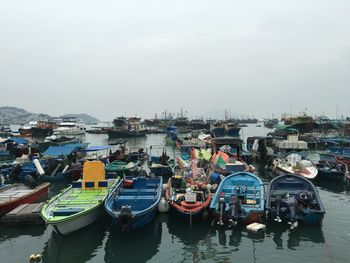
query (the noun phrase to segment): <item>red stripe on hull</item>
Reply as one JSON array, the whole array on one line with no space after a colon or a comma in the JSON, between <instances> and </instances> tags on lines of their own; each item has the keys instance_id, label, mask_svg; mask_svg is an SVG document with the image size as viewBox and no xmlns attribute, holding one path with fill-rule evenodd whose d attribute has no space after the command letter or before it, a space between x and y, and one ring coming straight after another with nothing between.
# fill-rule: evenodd
<instances>
[{"instance_id":1,"label":"red stripe on hull","mask_svg":"<svg viewBox=\"0 0 350 263\"><path fill-rule=\"evenodd\" d=\"M23 204L33 203L40 199L42 197L43 197L48 194L48 190L49 184L46 185L46 186L37 191L33 191L33 193L32 193L14 201L5 203L4 204L0 204L0 216L6 214L11 211L13 210L20 205Z\"/></svg>"}]
</instances>

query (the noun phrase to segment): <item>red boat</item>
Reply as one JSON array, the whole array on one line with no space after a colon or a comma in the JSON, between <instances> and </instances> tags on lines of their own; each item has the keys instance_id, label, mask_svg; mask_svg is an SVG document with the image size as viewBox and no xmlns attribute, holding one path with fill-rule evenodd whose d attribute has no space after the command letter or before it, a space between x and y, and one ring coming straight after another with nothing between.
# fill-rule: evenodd
<instances>
[{"instance_id":1,"label":"red boat","mask_svg":"<svg viewBox=\"0 0 350 263\"><path fill-rule=\"evenodd\" d=\"M168 188L166 192L166 200L170 201L170 205L181 217L188 218L192 217L197 218L201 217L203 213L207 208L211 202L212 196L208 189L206 187L206 183L190 182L186 180L181 176L176 176L176 175L169 179L168 184ZM191 192L192 193L186 192L186 186L190 186Z\"/></svg>"},{"instance_id":2,"label":"red boat","mask_svg":"<svg viewBox=\"0 0 350 263\"><path fill-rule=\"evenodd\" d=\"M15 184L6 186L0 189L0 216L6 214L22 204L29 203L33 203L37 201L48 194L48 188L50 184L48 183L44 183L34 188L31 188L23 184L17 183Z\"/></svg>"}]
</instances>

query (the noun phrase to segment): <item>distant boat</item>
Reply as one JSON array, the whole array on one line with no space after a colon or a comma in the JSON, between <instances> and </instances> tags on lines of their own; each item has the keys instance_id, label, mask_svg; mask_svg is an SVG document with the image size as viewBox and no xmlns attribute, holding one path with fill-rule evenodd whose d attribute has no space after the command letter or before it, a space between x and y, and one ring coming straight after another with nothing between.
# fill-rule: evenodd
<instances>
[{"instance_id":1,"label":"distant boat","mask_svg":"<svg viewBox=\"0 0 350 263\"><path fill-rule=\"evenodd\" d=\"M34 203L43 197L48 195L48 190L50 183L44 183L34 188L32 188L23 184L17 183L10 185L6 185L0 188L0 216L5 214L11 211L17 207L22 204L29 203Z\"/></svg>"},{"instance_id":2,"label":"distant boat","mask_svg":"<svg viewBox=\"0 0 350 263\"><path fill-rule=\"evenodd\" d=\"M109 139L115 138L132 137L141 137L146 135L147 134L147 130L143 124L141 122L141 118L133 117L128 118L122 117L118 117L113 120L113 123L114 127L109 129L108 130L108 135Z\"/></svg>"},{"instance_id":3,"label":"distant boat","mask_svg":"<svg viewBox=\"0 0 350 263\"><path fill-rule=\"evenodd\" d=\"M105 202L105 209L112 219L112 220L116 227L122 231L131 231L140 228L149 223L153 220L156 214L160 200L162 191L162 177L153 178L138 177L128 180L125 179L122 184L117 185L108 196Z\"/></svg>"},{"instance_id":4,"label":"distant boat","mask_svg":"<svg viewBox=\"0 0 350 263\"><path fill-rule=\"evenodd\" d=\"M46 224L52 225L57 232L63 235L67 235L92 223L97 220L99 216L103 213L103 203L111 188L117 184L119 180L119 176L117 179L107 179L106 181L104 164L100 161L85 161L83 168L83 179L74 183L59 194L53 197L42 209L41 213Z\"/></svg>"},{"instance_id":5,"label":"distant boat","mask_svg":"<svg viewBox=\"0 0 350 263\"><path fill-rule=\"evenodd\" d=\"M62 122L59 123L57 128L53 130L53 134L56 135L64 136L69 135L81 135L85 134L86 130L85 123L73 117L66 117L68 118L64 118Z\"/></svg>"},{"instance_id":6,"label":"distant boat","mask_svg":"<svg viewBox=\"0 0 350 263\"><path fill-rule=\"evenodd\" d=\"M270 221L290 223L292 229L293 228L297 227L298 223L309 224L320 224L325 214L325 210L316 188L311 181L299 176L291 174L275 177L269 184L266 199L266 208L268 217Z\"/></svg>"},{"instance_id":7,"label":"distant boat","mask_svg":"<svg viewBox=\"0 0 350 263\"><path fill-rule=\"evenodd\" d=\"M216 222L220 225L228 224L233 226L239 223L247 224L260 221L264 211L264 190L263 183L259 177L251 173L245 172L239 172L225 177L221 182L211 202L210 207L213 214L214 220Z\"/></svg>"}]
</instances>

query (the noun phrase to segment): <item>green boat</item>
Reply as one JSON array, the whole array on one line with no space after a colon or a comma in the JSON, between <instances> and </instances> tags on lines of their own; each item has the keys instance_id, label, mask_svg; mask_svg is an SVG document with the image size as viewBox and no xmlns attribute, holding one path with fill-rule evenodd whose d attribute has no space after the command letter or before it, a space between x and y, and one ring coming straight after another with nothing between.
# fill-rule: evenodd
<instances>
[{"instance_id":1,"label":"green boat","mask_svg":"<svg viewBox=\"0 0 350 263\"><path fill-rule=\"evenodd\" d=\"M129 162L129 163L117 160L116 160L111 163L106 165L106 169L105 167L107 173L114 173L118 176L122 176L125 174L133 173L138 171L138 169L139 161L135 162Z\"/></svg>"},{"instance_id":2,"label":"green boat","mask_svg":"<svg viewBox=\"0 0 350 263\"><path fill-rule=\"evenodd\" d=\"M80 181L73 182L73 184L47 202L42 209L41 214L47 225L52 225L55 230L62 235L66 235L84 227L96 221L100 215L104 212L103 204L110 190L120 182L120 178L106 180L105 175L105 169L104 164L100 161L85 161L83 168L83 179Z\"/></svg>"}]
</instances>

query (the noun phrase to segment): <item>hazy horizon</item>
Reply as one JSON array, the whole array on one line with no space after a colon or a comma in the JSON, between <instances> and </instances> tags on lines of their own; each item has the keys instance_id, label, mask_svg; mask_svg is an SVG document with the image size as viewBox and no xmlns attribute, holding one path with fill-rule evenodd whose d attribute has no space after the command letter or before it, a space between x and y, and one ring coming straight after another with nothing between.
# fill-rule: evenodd
<instances>
[{"instance_id":1,"label":"hazy horizon","mask_svg":"<svg viewBox=\"0 0 350 263\"><path fill-rule=\"evenodd\" d=\"M86 113L102 120L110 120L119 115L150 118L165 111L179 113L181 108L192 118L218 113L228 110L229 116L280 117L281 113L296 114L305 110L312 116L324 114L331 118L350 115L349 91L350 71L350 2L345 0L333 1L320 0L316 1L231 1L225 0L217 2L202 0L185 1L135 0L122 2L112 1L34 1L2 0L0 12L0 68L1 106L16 106L35 113L45 113L55 116L71 113Z\"/></svg>"}]
</instances>

